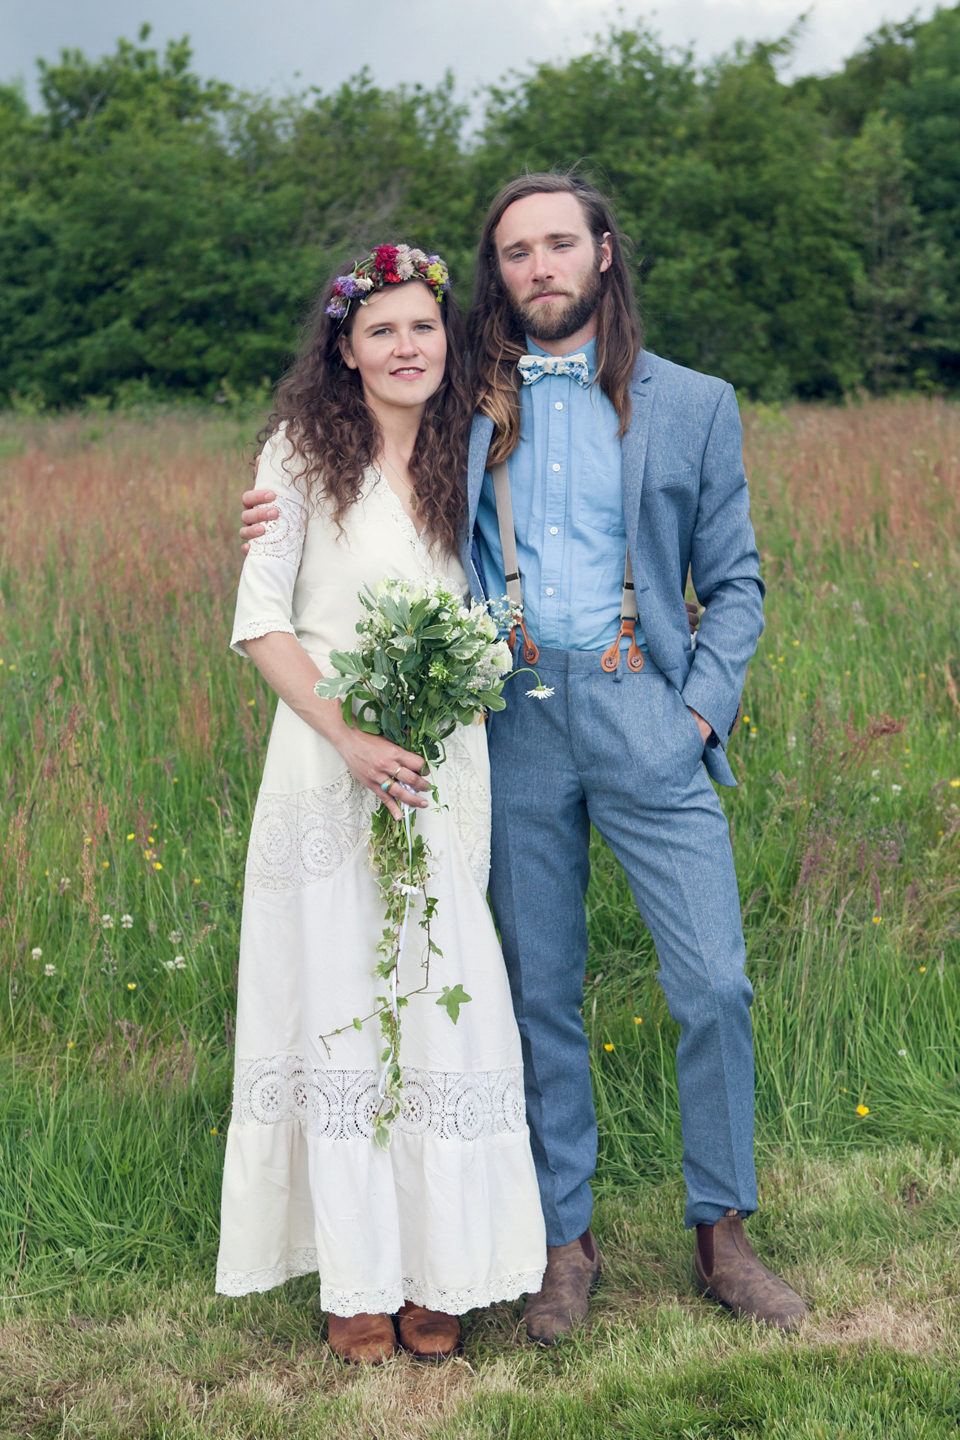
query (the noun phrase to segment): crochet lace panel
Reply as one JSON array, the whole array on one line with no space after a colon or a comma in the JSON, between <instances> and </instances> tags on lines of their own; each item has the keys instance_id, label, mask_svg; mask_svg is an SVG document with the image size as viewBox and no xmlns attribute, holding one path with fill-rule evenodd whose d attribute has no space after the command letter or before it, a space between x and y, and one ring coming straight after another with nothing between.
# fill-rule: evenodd
<instances>
[{"instance_id":1,"label":"crochet lace panel","mask_svg":"<svg viewBox=\"0 0 960 1440\"><path fill-rule=\"evenodd\" d=\"M446 1289L406 1276L400 1284L373 1290L349 1290L321 1283L321 1306L327 1312L346 1318L359 1313L395 1314L406 1301L448 1314L463 1314L472 1309L515 1299L522 1295L539 1291L544 1270L540 1269L496 1277L484 1285L470 1288ZM220 1294L239 1297L251 1293L261 1293L298 1276L318 1272L318 1257L313 1247L289 1251L276 1266L245 1272L217 1269L215 1290Z\"/></svg>"},{"instance_id":2,"label":"crochet lace panel","mask_svg":"<svg viewBox=\"0 0 960 1440\"><path fill-rule=\"evenodd\" d=\"M373 1119L379 1104L375 1070L333 1070L310 1066L299 1056L281 1055L236 1062L232 1124L274 1124L298 1119L311 1136L335 1140L372 1138ZM447 1140L475 1141L507 1132L522 1132L526 1126L522 1066L492 1072L452 1073L405 1068L403 1072L403 1113L393 1126L397 1132L411 1136L432 1135Z\"/></svg>"},{"instance_id":3,"label":"crochet lace panel","mask_svg":"<svg viewBox=\"0 0 960 1440\"><path fill-rule=\"evenodd\" d=\"M261 793L255 811L247 859L246 882L249 888L280 891L302 888L335 875L365 838L377 799L346 770L336 780L326 785L288 794Z\"/></svg>"},{"instance_id":4,"label":"crochet lace panel","mask_svg":"<svg viewBox=\"0 0 960 1440\"><path fill-rule=\"evenodd\" d=\"M377 798L354 778L347 770L329 784L293 793L260 793L255 811L247 859L246 880L248 888L278 892L302 888L334 876L365 840ZM460 735L455 732L446 742L447 760L442 769L448 796L451 822L465 849L469 869L480 891L486 893L490 861L490 796L488 786L476 768Z\"/></svg>"},{"instance_id":5,"label":"crochet lace panel","mask_svg":"<svg viewBox=\"0 0 960 1440\"><path fill-rule=\"evenodd\" d=\"M266 522L264 534L249 541L248 556L263 556L279 560L295 569L299 569L307 526L307 511L305 506L282 494L274 503L279 512L278 519Z\"/></svg>"}]
</instances>

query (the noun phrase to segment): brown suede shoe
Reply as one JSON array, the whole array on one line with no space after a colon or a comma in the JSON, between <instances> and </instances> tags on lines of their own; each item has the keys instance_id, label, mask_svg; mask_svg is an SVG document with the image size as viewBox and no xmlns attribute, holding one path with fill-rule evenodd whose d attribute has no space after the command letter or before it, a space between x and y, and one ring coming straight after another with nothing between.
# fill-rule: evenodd
<instances>
[{"instance_id":1,"label":"brown suede shoe","mask_svg":"<svg viewBox=\"0 0 960 1440\"><path fill-rule=\"evenodd\" d=\"M397 1339L391 1319L385 1314L359 1313L346 1318L328 1314L328 1341L334 1352L345 1361L356 1364L378 1364L397 1351Z\"/></svg>"},{"instance_id":2,"label":"brown suede shoe","mask_svg":"<svg viewBox=\"0 0 960 1440\"><path fill-rule=\"evenodd\" d=\"M461 1349L462 1339L460 1323L456 1316L430 1310L407 1301L398 1313L397 1319L400 1343L414 1358L426 1361L438 1361L451 1357Z\"/></svg>"},{"instance_id":3,"label":"brown suede shoe","mask_svg":"<svg viewBox=\"0 0 960 1440\"><path fill-rule=\"evenodd\" d=\"M530 1339L544 1345L552 1345L587 1319L588 1297L602 1270L602 1257L591 1232L587 1230L580 1238L565 1246L547 1246L547 1265L540 1291L527 1297L523 1318Z\"/></svg>"},{"instance_id":4,"label":"brown suede shoe","mask_svg":"<svg viewBox=\"0 0 960 1440\"><path fill-rule=\"evenodd\" d=\"M741 1216L737 1210L730 1210L716 1225L698 1224L694 1263L698 1288L732 1310L739 1317L752 1318L785 1331L795 1331L809 1310L804 1301L783 1281L761 1263L746 1237Z\"/></svg>"}]
</instances>

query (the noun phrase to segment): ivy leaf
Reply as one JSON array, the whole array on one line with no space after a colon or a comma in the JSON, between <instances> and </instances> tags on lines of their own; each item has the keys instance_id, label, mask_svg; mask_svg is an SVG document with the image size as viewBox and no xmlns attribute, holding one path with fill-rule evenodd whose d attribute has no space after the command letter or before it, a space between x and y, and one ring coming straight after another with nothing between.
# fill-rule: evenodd
<instances>
[{"instance_id":1,"label":"ivy leaf","mask_svg":"<svg viewBox=\"0 0 960 1440\"><path fill-rule=\"evenodd\" d=\"M461 1006L473 999L464 990L459 983L453 987L444 986L441 994L435 1003L445 1008L453 1023L457 1023Z\"/></svg>"}]
</instances>

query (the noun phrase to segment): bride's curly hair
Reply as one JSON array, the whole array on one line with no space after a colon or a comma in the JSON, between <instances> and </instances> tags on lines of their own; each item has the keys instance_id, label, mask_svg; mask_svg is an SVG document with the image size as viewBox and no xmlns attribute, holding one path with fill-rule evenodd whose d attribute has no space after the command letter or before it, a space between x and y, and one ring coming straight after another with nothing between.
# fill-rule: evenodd
<instances>
[{"instance_id":1,"label":"bride's curly hair","mask_svg":"<svg viewBox=\"0 0 960 1440\"><path fill-rule=\"evenodd\" d=\"M341 332L347 332L362 307L355 305L345 324L326 313L337 277L332 276L319 296L304 327L300 354L277 385L272 411L257 438L260 446L283 425L294 454L285 461L285 468L296 462L296 477L310 498L323 496L333 502L332 516L338 525L358 497L365 468L376 461L382 446L380 427L365 402L359 373L345 365L338 342ZM459 549L465 518L465 479L468 433L473 407L466 371L464 326L450 291L446 291L439 305L448 344L443 382L426 405L410 463L418 512L432 541L453 554Z\"/></svg>"}]
</instances>

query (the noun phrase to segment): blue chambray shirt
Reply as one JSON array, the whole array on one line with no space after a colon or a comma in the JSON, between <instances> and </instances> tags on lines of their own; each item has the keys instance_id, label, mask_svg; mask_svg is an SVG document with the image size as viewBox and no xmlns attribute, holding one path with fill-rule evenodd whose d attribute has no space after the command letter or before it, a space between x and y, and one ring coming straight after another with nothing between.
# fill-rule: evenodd
<instances>
[{"instance_id":1,"label":"blue chambray shirt","mask_svg":"<svg viewBox=\"0 0 960 1440\"><path fill-rule=\"evenodd\" d=\"M521 438L508 463L526 626L531 637L542 647L575 650L607 649L618 633L626 546L622 501L621 452L616 411L599 386L582 387L569 377L546 375L533 385L521 386ZM492 477L488 470L482 483L475 532L489 597L500 598L506 589ZM592 381L595 374L595 339L583 347ZM547 354L528 339L530 354ZM644 639L638 622L636 638L640 645Z\"/></svg>"}]
</instances>

